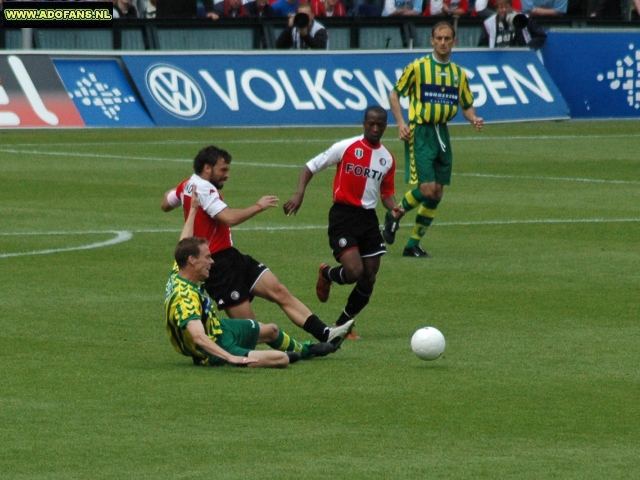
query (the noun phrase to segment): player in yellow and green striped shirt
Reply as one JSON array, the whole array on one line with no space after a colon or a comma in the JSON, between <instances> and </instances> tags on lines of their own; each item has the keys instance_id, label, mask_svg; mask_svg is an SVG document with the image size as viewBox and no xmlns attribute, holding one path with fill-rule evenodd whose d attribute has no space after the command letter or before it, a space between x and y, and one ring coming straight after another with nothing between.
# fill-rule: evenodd
<instances>
[{"instance_id":1,"label":"player in yellow and green striped shirt","mask_svg":"<svg viewBox=\"0 0 640 480\"><path fill-rule=\"evenodd\" d=\"M402 203L405 212L418 207L414 228L403 252L403 256L428 258L429 254L419 244L433 220L438 206L442 198L444 185L450 185L453 159L447 123L455 117L460 106L464 116L478 131L482 131L483 119L477 116L466 74L461 67L450 61L451 52L455 42L455 29L447 22L439 22L432 29L431 43L434 48L432 54L416 60L407 66L389 96L390 106L399 128L399 138L405 141L405 178L407 183L418 186L405 194ZM387 243L393 243L399 222L387 214L382 235ZM405 122L400 103L400 96L409 98L409 125Z\"/></svg>"}]
</instances>

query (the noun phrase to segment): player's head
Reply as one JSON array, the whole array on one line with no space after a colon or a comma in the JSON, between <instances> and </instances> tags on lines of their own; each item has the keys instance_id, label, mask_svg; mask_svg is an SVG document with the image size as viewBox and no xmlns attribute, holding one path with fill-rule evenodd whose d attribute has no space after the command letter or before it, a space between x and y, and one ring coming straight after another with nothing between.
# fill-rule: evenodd
<instances>
[{"instance_id":1,"label":"player's head","mask_svg":"<svg viewBox=\"0 0 640 480\"><path fill-rule=\"evenodd\" d=\"M209 249L207 240L196 237L188 237L179 241L175 249L174 256L176 262L179 268L183 269L188 266L194 269L195 276L201 281L209 277L209 269L213 261Z\"/></svg>"},{"instance_id":2,"label":"player's head","mask_svg":"<svg viewBox=\"0 0 640 480\"><path fill-rule=\"evenodd\" d=\"M225 150L212 145L200 150L194 160L193 167L196 174L213 184L218 189L222 189L226 180L228 179L230 166L232 159L231 155Z\"/></svg>"},{"instance_id":3,"label":"player's head","mask_svg":"<svg viewBox=\"0 0 640 480\"><path fill-rule=\"evenodd\" d=\"M224 150L219 148L214 145L210 145L201 149L196 156L193 163L193 169L196 174L200 175L207 164L213 167L220 161L224 161L226 163L231 163L231 157L229 153Z\"/></svg>"},{"instance_id":4,"label":"player's head","mask_svg":"<svg viewBox=\"0 0 640 480\"><path fill-rule=\"evenodd\" d=\"M363 123L364 131L364 138L372 144L377 145L380 141L386 129L388 116L386 110L379 106L370 106L365 111Z\"/></svg>"},{"instance_id":5,"label":"player's head","mask_svg":"<svg viewBox=\"0 0 640 480\"><path fill-rule=\"evenodd\" d=\"M436 31L440 30L441 29L449 29L452 36L455 40L456 34L455 29L451 23L447 21L440 21L435 24L432 28L432 33L431 37L433 40L436 36Z\"/></svg>"},{"instance_id":6,"label":"player's head","mask_svg":"<svg viewBox=\"0 0 640 480\"><path fill-rule=\"evenodd\" d=\"M435 59L441 62L448 62L453 48L456 42L456 35L454 27L448 22L444 21L445 22L439 22L432 28L432 35L430 40L433 47L433 55Z\"/></svg>"}]
</instances>

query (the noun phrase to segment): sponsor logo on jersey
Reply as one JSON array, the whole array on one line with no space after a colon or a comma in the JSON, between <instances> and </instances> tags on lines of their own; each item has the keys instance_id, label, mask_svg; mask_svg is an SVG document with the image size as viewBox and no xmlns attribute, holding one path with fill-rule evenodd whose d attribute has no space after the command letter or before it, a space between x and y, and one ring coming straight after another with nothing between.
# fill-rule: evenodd
<instances>
[{"instance_id":1,"label":"sponsor logo on jersey","mask_svg":"<svg viewBox=\"0 0 640 480\"><path fill-rule=\"evenodd\" d=\"M359 165L355 165L351 163L346 164L345 172L348 174L352 174L357 176L369 178L381 181L384 176L384 172L372 169L368 167L364 167Z\"/></svg>"},{"instance_id":2,"label":"sponsor logo on jersey","mask_svg":"<svg viewBox=\"0 0 640 480\"><path fill-rule=\"evenodd\" d=\"M382 158L381 157L379 162L381 166L385 166L387 161L386 159Z\"/></svg>"},{"instance_id":3,"label":"sponsor logo on jersey","mask_svg":"<svg viewBox=\"0 0 640 480\"><path fill-rule=\"evenodd\" d=\"M153 98L162 108L171 114L185 120L195 120L201 117L205 113L206 107L205 96L197 83L185 72L171 65L159 64L153 66L147 71L146 78L147 87Z\"/></svg>"}]
</instances>

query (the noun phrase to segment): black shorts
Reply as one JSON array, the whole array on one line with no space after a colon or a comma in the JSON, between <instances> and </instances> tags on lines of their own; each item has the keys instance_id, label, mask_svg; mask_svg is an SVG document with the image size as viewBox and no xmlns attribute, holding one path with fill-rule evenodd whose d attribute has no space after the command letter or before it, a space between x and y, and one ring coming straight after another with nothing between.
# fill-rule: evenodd
<instances>
[{"instance_id":1,"label":"black shorts","mask_svg":"<svg viewBox=\"0 0 640 480\"><path fill-rule=\"evenodd\" d=\"M242 254L236 248L232 247L211 255L214 262L210 269L209 277L205 282L205 288L207 292L217 303L219 311L228 307L240 304L253 298L251 291L261 276L269 269L264 265L248 255Z\"/></svg>"},{"instance_id":2,"label":"black shorts","mask_svg":"<svg viewBox=\"0 0 640 480\"><path fill-rule=\"evenodd\" d=\"M386 253L386 246L380 231L379 221L375 210L341 204L334 204L329 211L329 222L328 233L330 246L337 261L345 251L358 247L361 257L373 257L382 255Z\"/></svg>"}]
</instances>

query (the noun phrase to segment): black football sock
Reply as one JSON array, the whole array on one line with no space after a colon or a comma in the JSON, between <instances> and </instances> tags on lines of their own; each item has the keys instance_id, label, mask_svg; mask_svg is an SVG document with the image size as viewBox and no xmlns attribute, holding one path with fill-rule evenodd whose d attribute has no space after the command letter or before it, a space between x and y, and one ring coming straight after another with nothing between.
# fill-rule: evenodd
<instances>
[{"instance_id":1,"label":"black football sock","mask_svg":"<svg viewBox=\"0 0 640 480\"><path fill-rule=\"evenodd\" d=\"M330 331L328 326L323 322L314 314L313 314L308 317L303 326L303 330L309 333L314 337L321 342L326 342L328 339Z\"/></svg>"},{"instance_id":2,"label":"black football sock","mask_svg":"<svg viewBox=\"0 0 640 480\"><path fill-rule=\"evenodd\" d=\"M352 319L363 310L365 306L369 303L372 292L363 292L357 285L352 291L348 299L346 307L337 321L336 324L341 325Z\"/></svg>"},{"instance_id":3,"label":"black football sock","mask_svg":"<svg viewBox=\"0 0 640 480\"><path fill-rule=\"evenodd\" d=\"M345 285L346 283L344 276L344 267L341 266L337 267L330 267L327 269L323 270L323 276L327 280L334 282L339 285Z\"/></svg>"}]
</instances>

